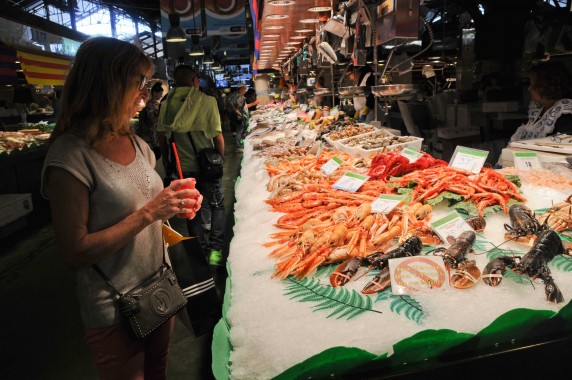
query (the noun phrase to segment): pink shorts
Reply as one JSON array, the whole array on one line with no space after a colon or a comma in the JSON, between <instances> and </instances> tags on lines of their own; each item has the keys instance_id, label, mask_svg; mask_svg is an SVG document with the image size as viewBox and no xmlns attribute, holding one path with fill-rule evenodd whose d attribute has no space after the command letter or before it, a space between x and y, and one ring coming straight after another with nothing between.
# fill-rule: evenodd
<instances>
[{"instance_id":1,"label":"pink shorts","mask_svg":"<svg viewBox=\"0 0 572 380\"><path fill-rule=\"evenodd\" d=\"M109 327L92 329L85 329L85 338L92 357L96 365L101 380L119 379L124 380L155 380L166 379L168 357L170 346L170 340L174 329L175 317L159 327L144 339L140 340L131 337L123 324L114 325Z\"/></svg>"}]
</instances>

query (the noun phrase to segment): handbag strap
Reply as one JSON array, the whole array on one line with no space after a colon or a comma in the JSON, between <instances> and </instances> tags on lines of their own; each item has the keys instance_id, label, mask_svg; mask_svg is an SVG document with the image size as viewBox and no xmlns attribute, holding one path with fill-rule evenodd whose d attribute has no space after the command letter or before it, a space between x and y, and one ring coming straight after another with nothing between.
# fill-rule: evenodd
<instances>
[{"instance_id":1,"label":"handbag strap","mask_svg":"<svg viewBox=\"0 0 572 380\"><path fill-rule=\"evenodd\" d=\"M93 264L92 267L99 275L108 285L111 289L112 288L119 297L123 296L123 294L118 291L112 284L109 278L101 269L97 264ZM162 267L170 268L170 267L166 261L165 248L165 244L163 244L163 263ZM139 284L144 283L153 277L157 273L153 273L142 281L142 282Z\"/></svg>"},{"instance_id":2,"label":"handbag strap","mask_svg":"<svg viewBox=\"0 0 572 380\"><path fill-rule=\"evenodd\" d=\"M198 159L198 152L196 148L190 132L191 131L187 132L187 134L191 143L194 153L195 151L195 155Z\"/></svg>"}]
</instances>

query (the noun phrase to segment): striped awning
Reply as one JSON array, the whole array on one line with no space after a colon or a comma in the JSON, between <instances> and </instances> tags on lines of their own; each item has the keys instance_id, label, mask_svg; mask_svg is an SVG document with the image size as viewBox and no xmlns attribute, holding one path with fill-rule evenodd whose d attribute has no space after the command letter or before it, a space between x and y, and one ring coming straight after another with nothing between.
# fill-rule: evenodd
<instances>
[{"instance_id":1,"label":"striped awning","mask_svg":"<svg viewBox=\"0 0 572 380\"><path fill-rule=\"evenodd\" d=\"M28 83L34 85L48 85L63 86L69 69L71 64L71 59L64 56L59 56L51 53L26 51L18 49L17 56L25 76Z\"/></svg>"},{"instance_id":2,"label":"striped awning","mask_svg":"<svg viewBox=\"0 0 572 380\"><path fill-rule=\"evenodd\" d=\"M0 84L13 84L17 82L17 66L15 62L16 60L16 50L0 43Z\"/></svg>"}]
</instances>

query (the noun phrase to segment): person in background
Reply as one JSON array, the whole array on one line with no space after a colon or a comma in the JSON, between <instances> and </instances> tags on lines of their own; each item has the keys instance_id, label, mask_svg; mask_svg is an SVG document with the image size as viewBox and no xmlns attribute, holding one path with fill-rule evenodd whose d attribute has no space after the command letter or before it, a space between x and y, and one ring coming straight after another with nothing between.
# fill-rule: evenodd
<instances>
[{"instance_id":1,"label":"person in background","mask_svg":"<svg viewBox=\"0 0 572 380\"><path fill-rule=\"evenodd\" d=\"M555 61L548 61L537 64L530 69L530 84L528 88L531 98L528 110L528 122L518 128L509 141L514 141L539 138L558 133L572 134L572 103L571 94L572 78L569 71L563 63Z\"/></svg>"},{"instance_id":2,"label":"person in background","mask_svg":"<svg viewBox=\"0 0 572 380\"><path fill-rule=\"evenodd\" d=\"M256 91L255 89L251 87L246 91L245 95L245 99L249 113L255 111L259 102L257 99Z\"/></svg>"},{"instance_id":3,"label":"person in background","mask_svg":"<svg viewBox=\"0 0 572 380\"><path fill-rule=\"evenodd\" d=\"M191 138L198 152L206 148L215 148L220 155L224 157L224 140L221 128L221 122L216 99L201 92L199 88L200 79L197 73L190 65L178 65L174 72L175 86L167 95L160 108L157 130L163 158L163 163L166 171L174 166L169 157L169 141L174 142L177 148L182 172L184 178L196 178L196 187L209 203L205 207L209 207L211 212L211 231L207 242L201 223L200 218L191 219L187 220L187 227L190 235L198 238L204 251L208 253L209 264L220 266L224 264L224 257L222 252L224 241L225 217L224 194L222 183L222 179L208 180L200 177L198 164L195 151L191 143Z\"/></svg>"},{"instance_id":4,"label":"person in background","mask_svg":"<svg viewBox=\"0 0 572 380\"><path fill-rule=\"evenodd\" d=\"M78 50L72 67L66 80L61 101L61 109L42 171L41 193L50 200L55 237L65 263L77 273L77 291L86 341L101 379L133 379L137 378L166 379L170 341L174 325L174 318L159 327L143 340L132 338L116 305L117 295L93 267L94 263L104 272L119 292L127 292L157 271L163 262L164 246L162 235L162 222L183 211L193 214L200 209L201 199L198 190L182 188L194 184L193 178L175 182L163 189L161 179L155 170L154 154L142 139L133 134L129 119L142 109L149 96L146 86L147 79L152 73L152 63L142 50L129 43L108 37L96 37L83 43Z\"/></svg>"},{"instance_id":5,"label":"person in background","mask_svg":"<svg viewBox=\"0 0 572 380\"><path fill-rule=\"evenodd\" d=\"M247 88L245 84L241 84L229 97L227 100L227 105L231 122L231 124L234 123L235 127L233 134L235 139L235 150L238 152L242 152L243 148L242 144L248 125L249 116L248 111L248 106L244 95L246 92Z\"/></svg>"},{"instance_id":6,"label":"person in background","mask_svg":"<svg viewBox=\"0 0 572 380\"><path fill-rule=\"evenodd\" d=\"M139 114L139 127L137 133L141 137L147 142L155 154L157 160L161 157L161 152L158 143L156 130L159 112L160 101L163 95L163 88L161 82L156 82L151 88L151 96L144 109Z\"/></svg>"},{"instance_id":7,"label":"person in background","mask_svg":"<svg viewBox=\"0 0 572 380\"><path fill-rule=\"evenodd\" d=\"M354 118L360 121L367 122L373 120L374 114L373 109L375 105L375 97L371 93L366 97L353 97L353 103L355 111ZM360 68L354 68L348 71L348 76L355 86L365 86L370 87L375 85L375 78L370 67L366 65Z\"/></svg>"},{"instance_id":8,"label":"person in background","mask_svg":"<svg viewBox=\"0 0 572 380\"><path fill-rule=\"evenodd\" d=\"M327 101L329 98L329 96L318 95L314 95L314 103L315 101L317 107L319 107L328 106ZM317 90L321 90L326 89L324 83L324 77L319 77L316 81L314 87Z\"/></svg>"},{"instance_id":9,"label":"person in background","mask_svg":"<svg viewBox=\"0 0 572 380\"><path fill-rule=\"evenodd\" d=\"M288 80L281 94L281 100L285 102L288 101L292 103L296 103L298 101L296 91L296 85L293 80Z\"/></svg>"}]
</instances>

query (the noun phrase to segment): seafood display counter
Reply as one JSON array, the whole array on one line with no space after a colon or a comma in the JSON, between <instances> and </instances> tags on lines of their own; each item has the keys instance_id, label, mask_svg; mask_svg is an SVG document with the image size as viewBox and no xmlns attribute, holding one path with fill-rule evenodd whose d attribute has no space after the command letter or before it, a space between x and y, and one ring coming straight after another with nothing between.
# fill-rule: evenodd
<instances>
[{"instance_id":1,"label":"seafood display counter","mask_svg":"<svg viewBox=\"0 0 572 380\"><path fill-rule=\"evenodd\" d=\"M538 186L522 180L518 188L504 176L489 169L476 176L458 173L426 155L417 168L404 165L410 172L383 171L378 177L389 181L369 180L356 192L326 191L337 178L326 177L319 169L335 155L344 161L338 170L373 174L369 165L390 166L399 159L392 151L366 165L343 152L323 150L319 158L301 151L283 151L281 156L266 154L252 148L261 144L251 135L246 141L241 176L236 185L235 224L227 266L229 272L222 319L216 327L213 342L213 371L217 379L377 378L410 374L442 375L442 368L455 368L457 374L495 362L494 374L532 374L539 365L545 373L568 365L564 358L572 343L572 258L565 254L570 240L565 233L572 223L566 215L571 206L572 185L557 189ZM446 268L443 281L429 289L401 294L390 287L384 274L388 260L408 254L442 259ZM435 239L421 224L443 220L451 215L453 202L464 220L466 212L484 216L471 230L446 243ZM397 183L411 199L421 200L425 205L404 204L384 217L364 211L362 206L372 203L379 194L396 194ZM381 250L381 259L375 266L373 260L357 260L354 269L344 251L366 256ZM418 193L407 192L408 177L417 178L418 186L426 186ZM544 355L550 354L549 364L538 364L530 355ZM546 224L560 233L542 227L531 210L548 220ZM372 230L390 232L398 224L401 229L394 235L373 235ZM423 242L423 252L417 251L416 238ZM481 188L482 192L470 192L469 188ZM393 238L405 238L393 246ZM303 227L314 218L311 227ZM372 238L379 240L371 247Z\"/></svg>"}]
</instances>

